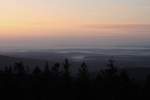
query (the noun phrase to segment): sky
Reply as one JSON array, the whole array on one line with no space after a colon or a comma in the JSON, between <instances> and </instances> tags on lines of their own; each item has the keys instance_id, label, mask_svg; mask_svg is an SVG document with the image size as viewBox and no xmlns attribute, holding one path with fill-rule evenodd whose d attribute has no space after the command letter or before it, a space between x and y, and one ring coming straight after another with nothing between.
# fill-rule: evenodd
<instances>
[{"instance_id":1,"label":"sky","mask_svg":"<svg viewBox=\"0 0 150 100\"><path fill-rule=\"evenodd\" d=\"M97 48L115 46L123 46L132 45L136 46L141 45L147 46L150 41L150 0L0 0L0 48L9 49L7 48L23 49L27 49L31 48L35 49L59 48Z\"/></svg>"}]
</instances>

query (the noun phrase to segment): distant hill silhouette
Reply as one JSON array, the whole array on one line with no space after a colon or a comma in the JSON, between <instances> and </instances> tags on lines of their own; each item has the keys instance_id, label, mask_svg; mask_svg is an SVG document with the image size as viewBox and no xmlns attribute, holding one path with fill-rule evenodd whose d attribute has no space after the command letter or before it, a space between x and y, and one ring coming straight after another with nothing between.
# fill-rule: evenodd
<instances>
[{"instance_id":1,"label":"distant hill silhouette","mask_svg":"<svg viewBox=\"0 0 150 100\"><path fill-rule=\"evenodd\" d=\"M13 65L15 61L16 62L22 61L26 66L30 66L32 69L32 67L35 68L32 66L38 66L36 65L41 66L43 66L44 65L46 60L42 60L29 58L15 57L8 56L0 55L0 69L6 66ZM52 62L49 61L50 65L52 65Z\"/></svg>"}]
</instances>

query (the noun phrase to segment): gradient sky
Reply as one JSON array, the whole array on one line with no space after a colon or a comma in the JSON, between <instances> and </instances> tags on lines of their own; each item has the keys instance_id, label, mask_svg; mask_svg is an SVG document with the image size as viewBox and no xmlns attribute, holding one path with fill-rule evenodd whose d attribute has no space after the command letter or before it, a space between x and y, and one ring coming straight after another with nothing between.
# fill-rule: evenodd
<instances>
[{"instance_id":1,"label":"gradient sky","mask_svg":"<svg viewBox=\"0 0 150 100\"><path fill-rule=\"evenodd\" d=\"M95 47L99 48L103 46L124 45L130 45L128 44L137 45L148 45L150 38L150 0L1 0L0 3L0 47L3 48L18 48L16 49L22 48L26 49L27 48L39 48L37 49L44 48L71 48L73 47L78 48L82 47L91 48L95 48Z\"/></svg>"}]
</instances>

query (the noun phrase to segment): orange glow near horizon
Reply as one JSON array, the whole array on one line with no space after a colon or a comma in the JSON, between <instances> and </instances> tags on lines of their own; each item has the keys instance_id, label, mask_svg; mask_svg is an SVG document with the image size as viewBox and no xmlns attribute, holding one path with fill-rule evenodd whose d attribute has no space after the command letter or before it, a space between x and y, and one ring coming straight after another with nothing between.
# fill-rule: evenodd
<instances>
[{"instance_id":1,"label":"orange glow near horizon","mask_svg":"<svg viewBox=\"0 0 150 100\"><path fill-rule=\"evenodd\" d=\"M126 1L118 0L118 3L114 0L108 0L110 1L102 0L47 0L4 0L0 2L0 39L3 40L8 41L27 38L38 38L40 42L40 37L44 38L49 37L49 39L53 39L53 38L57 39L68 38L84 38L91 39L97 38L101 39L106 38L121 38L125 37L130 38L134 36L138 38L143 37L143 39L147 38L150 34L150 21L150 17L149 8L150 4L149 0L144 0L142 1L136 0L133 2L128 0Z\"/></svg>"}]
</instances>

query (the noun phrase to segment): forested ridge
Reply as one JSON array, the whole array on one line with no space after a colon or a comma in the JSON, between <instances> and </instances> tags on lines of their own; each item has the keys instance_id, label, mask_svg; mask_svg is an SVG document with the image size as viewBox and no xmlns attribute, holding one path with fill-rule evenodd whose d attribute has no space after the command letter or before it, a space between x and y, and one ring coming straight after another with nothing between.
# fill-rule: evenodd
<instances>
[{"instance_id":1,"label":"forested ridge","mask_svg":"<svg viewBox=\"0 0 150 100\"><path fill-rule=\"evenodd\" d=\"M147 76L147 80L143 81L142 84L131 78L128 74L126 70L120 70L120 69L116 67L114 59L110 59L105 69L101 70L98 71L95 76L91 76L91 74L89 70L88 71L88 66L85 61L80 66L76 75L72 75L71 71L71 64L68 59L66 59L63 64L57 63L50 67L47 61L41 70L39 66L34 67L36 68L31 71L33 72L29 72L30 69L21 62L17 62L12 66L6 66L5 69L0 71L0 98L3 100L13 100L11 99L18 100L58 100L62 99L67 100L149 100L150 98L150 76Z\"/></svg>"}]
</instances>

